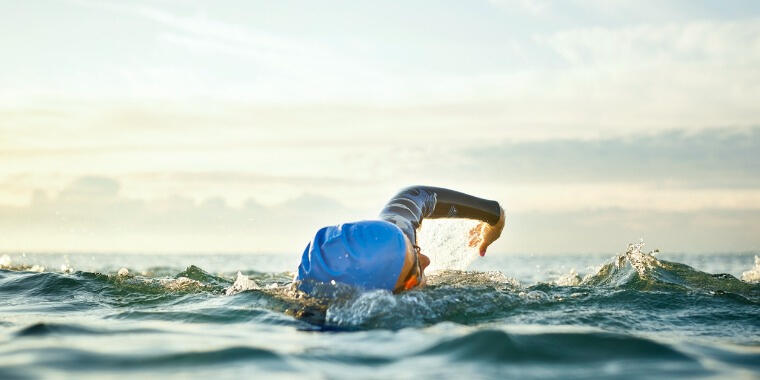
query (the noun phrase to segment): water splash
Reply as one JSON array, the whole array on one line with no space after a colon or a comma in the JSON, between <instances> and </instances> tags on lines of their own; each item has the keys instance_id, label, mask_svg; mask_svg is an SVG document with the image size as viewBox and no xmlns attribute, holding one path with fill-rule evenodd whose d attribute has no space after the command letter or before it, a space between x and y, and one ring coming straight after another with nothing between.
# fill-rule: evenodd
<instances>
[{"instance_id":1,"label":"water splash","mask_svg":"<svg viewBox=\"0 0 760 380\"><path fill-rule=\"evenodd\" d=\"M756 255L754 256L755 266L751 270L743 272L741 279L746 282L756 283L760 283L760 256Z\"/></svg>"},{"instance_id":2,"label":"water splash","mask_svg":"<svg viewBox=\"0 0 760 380\"><path fill-rule=\"evenodd\" d=\"M658 249L654 250L647 253L643 251L645 244L642 238L638 243L629 243L625 253L617 256L615 260L615 264L616 268L620 269L627 263L633 267L640 276L644 276L647 272L656 267L660 266L660 262L654 257L656 253L660 253Z\"/></svg>"},{"instance_id":3,"label":"water splash","mask_svg":"<svg viewBox=\"0 0 760 380\"><path fill-rule=\"evenodd\" d=\"M19 271L40 272L45 272L46 268L45 266L37 264L30 265L21 263L15 265L9 255L5 254L0 259L0 269Z\"/></svg>"},{"instance_id":4,"label":"water splash","mask_svg":"<svg viewBox=\"0 0 760 380\"><path fill-rule=\"evenodd\" d=\"M479 255L476 248L468 246L469 238L469 231L480 223L474 220L448 219L430 219L424 221L417 235L418 242L424 254L431 258L431 263L427 270L428 273L449 269L454 270L465 270Z\"/></svg>"},{"instance_id":5,"label":"water splash","mask_svg":"<svg viewBox=\"0 0 760 380\"><path fill-rule=\"evenodd\" d=\"M74 273L74 268L71 266L68 255L64 255L64 262L60 265L60 269L61 273L65 273L69 274Z\"/></svg>"},{"instance_id":6,"label":"water splash","mask_svg":"<svg viewBox=\"0 0 760 380\"><path fill-rule=\"evenodd\" d=\"M332 303L326 312L326 316L325 320L327 324L337 326L358 326L366 324L371 319L381 319L392 317L394 313L398 308L399 299L393 296L390 292L381 290L366 292L359 294L357 298Z\"/></svg>"},{"instance_id":7,"label":"water splash","mask_svg":"<svg viewBox=\"0 0 760 380\"><path fill-rule=\"evenodd\" d=\"M497 271L485 272L473 272L453 270L443 270L430 277L427 287L395 295L383 290L356 293L340 299L330 301L326 310L324 325L342 328L399 328L436 323L445 320L463 323L469 323L482 318L489 318L511 308L521 300L520 286L517 281Z\"/></svg>"},{"instance_id":8,"label":"water splash","mask_svg":"<svg viewBox=\"0 0 760 380\"><path fill-rule=\"evenodd\" d=\"M562 275L553 282L555 285L562 286L577 286L581 284L584 279L578 274L574 268L571 268L569 272L563 275Z\"/></svg>"},{"instance_id":9,"label":"water splash","mask_svg":"<svg viewBox=\"0 0 760 380\"><path fill-rule=\"evenodd\" d=\"M236 278L233 284L225 290L225 295L233 295L245 291L249 290L260 289L260 287L255 281L244 275L238 270Z\"/></svg>"}]
</instances>

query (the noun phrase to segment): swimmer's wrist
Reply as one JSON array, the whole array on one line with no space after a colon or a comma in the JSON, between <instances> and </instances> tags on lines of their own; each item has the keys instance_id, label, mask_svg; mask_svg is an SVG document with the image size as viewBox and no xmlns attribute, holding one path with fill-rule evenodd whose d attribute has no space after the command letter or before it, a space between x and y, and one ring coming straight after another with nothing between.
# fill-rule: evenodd
<instances>
[{"instance_id":1,"label":"swimmer's wrist","mask_svg":"<svg viewBox=\"0 0 760 380\"><path fill-rule=\"evenodd\" d=\"M500 212L498 220L495 225L491 225L492 228L497 228L502 229L505 224L506 215L505 211L503 207L499 206L499 212Z\"/></svg>"}]
</instances>

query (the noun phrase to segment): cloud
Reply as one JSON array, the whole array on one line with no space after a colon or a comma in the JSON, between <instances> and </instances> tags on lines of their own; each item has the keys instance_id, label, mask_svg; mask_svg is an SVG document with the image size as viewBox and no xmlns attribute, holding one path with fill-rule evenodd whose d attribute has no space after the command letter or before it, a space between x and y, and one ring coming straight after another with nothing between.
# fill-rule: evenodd
<instances>
[{"instance_id":1,"label":"cloud","mask_svg":"<svg viewBox=\"0 0 760 380\"><path fill-rule=\"evenodd\" d=\"M529 182L550 183L577 183L624 182L641 183L648 182L694 188L735 189L756 189L760 187L760 127L746 129L729 128L705 130L698 132L675 130L646 135L642 134L619 137L583 140L577 139L562 139L528 142L509 142L472 148L465 151L469 159L460 163L460 170L473 172L470 168L484 168L477 163L490 163L486 167L499 167L502 174L495 178L488 169L474 171L480 175L511 183Z\"/></svg>"},{"instance_id":2,"label":"cloud","mask_svg":"<svg viewBox=\"0 0 760 380\"><path fill-rule=\"evenodd\" d=\"M560 27L577 20L579 24L590 25L601 25L616 26L646 23L657 24L665 22L712 19L731 19L752 17L757 14L759 9L757 3L750 1L737 1L724 4L720 7L715 7L713 2L709 0L675 0L655 3L632 0L617 0L613 1L599 0L569 0L560 2L544 0L488 0L489 4L505 11L524 10L532 18L534 24L548 19Z\"/></svg>"},{"instance_id":3,"label":"cloud","mask_svg":"<svg viewBox=\"0 0 760 380\"><path fill-rule=\"evenodd\" d=\"M503 251L523 253L609 253L620 252L627 244L643 238L649 248L670 252L689 252L718 253L756 250L760 241L760 210L709 210L678 212L668 211L610 209L563 212L531 213L508 213L506 231L494 247L496 252Z\"/></svg>"},{"instance_id":4,"label":"cloud","mask_svg":"<svg viewBox=\"0 0 760 380\"><path fill-rule=\"evenodd\" d=\"M540 14L546 11L550 8L550 2L543 0L489 0L488 2L493 5L499 8L508 9L514 9L516 8L524 10L530 13L535 15Z\"/></svg>"},{"instance_id":5,"label":"cloud","mask_svg":"<svg viewBox=\"0 0 760 380\"><path fill-rule=\"evenodd\" d=\"M361 184L362 181L336 177L321 177L269 175L247 172L219 171L179 171L177 172L143 172L131 173L127 175L128 178L143 181L166 181L187 183L190 182L213 182L221 185L232 184L282 184L296 186L319 186L323 185L338 186L345 186Z\"/></svg>"},{"instance_id":6,"label":"cloud","mask_svg":"<svg viewBox=\"0 0 760 380\"><path fill-rule=\"evenodd\" d=\"M113 199L118 195L120 184L116 181L109 178L93 176L86 176L77 179L61 192L58 195L60 199L68 201L77 200L87 201L98 200L108 200Z\"/></svg>"},{"instance_id":7,"label":"cloud","mask_svg":"<svg viewBox=\"0 0 760 380\"><path fill-rule=\"evenodd\" d=\"M121 195L149 199L174 194L197 200L222 194L230 204L241 204L250 197L269 205L299 196L305 192L340 198L342 203L358 210L371 211L370 203L379 208L384 197L401 187L419 182L456 188L466 186L485 195L509 199L512 207L523 210L573 210L607 207L639 208L661 210L696 210L715 207L727 209L760 208L760 127L711 129L699 131L681 130L585 139L511 140L492 136L490 141L470 141L464 135L455 143L400 133L399 143L368 137L360 146L339 139L331 144L316 141L300 144L249 145L245 141L223 144L210 140L207 145L135 147L84 149L50 155L45 150L32 154L15 156L15 171L7 173L0 192L4 203L23 203L34 188L56 191L80 174L91 173L118 178ZM50 167L67 169L54 171Z\"/></svg>"},{"instance_id":8,"label":"cloud","mask_svg":"<svg viewBox=\"0 0 760 380\"><path fill-rule=\"evenodd\" d=\"M331 44L317 43L307 36L290 37L259 26L255 20L247 22L231 22L229 17L218 17L230 10L220 6L212 15L200 4L184 4L193 11L178 11L169 7L158 7L151 3L135 3L78 1L79 6L116 13L122 16L148 21L160 27L152 42L160 44L162 49L178 48L191 55L182 55L191 60L196 60L215 69L211 77L205 69L200 73L197 66L176 61L173 65L154 67L123 67L120 71L144 98L158 93L165 97L176 97L179 87L185 95L201 97L213 87L216 99L225 98L233 101L242 97L268 102L292 101L296 98L323 99L334 97L347 98L356 93L355 86L358 81L374 87L382 87L383 75L368 62L357 62L357 58L334 48ZM266 12L251 5L240 4L232 12ZM165 87L172 86L175 93ZM165 86L156 86L154 82Z\"/></svg>"},{"instance_id":9,"label":"cloud","mask_svg":"<svg viewBox=\"0 0 760 380\"><path fill-rule=\"evenodd\" d=\"M321 226L374 217L374 214L347 208L337 199L309 193L279 204L266 206L251 199L238 206L231 206L223 197L212 197L197 201L176 195L152 199L138 199L118 195L118 182L110 178L90 176L77 179L59 193L49 196L41 191L35 191L29 206L0 206L1 251L102 252L252 252L282 253L293 256L295 260L316 229ZM754 249L760 241L760 209L726 209L716 208L684 211L656 210L638 207L627 209L612 207L578 210L512 210L512 199L497 197L507 209L507 230L492 252L546 253L589 252L614 252L642 236L653 247L671 251L703 252Z\"/></svg>"},{"instance_id":10,"label":"cloud","mask_svg":"<svg viewBox=\"0 0 760 380\"><path fill-rule=\"evenodd\" d=\"M199 120L189 120L178 113L169 118L154 109L148 124L174 127L222 124L242 128L246 116L264 129L300 125L300 135L319 129L402 125L408 131L437 127L438 136L466 128L472 135L546 137L651 131L666 128L695 128L758 125L760 112L754 103L760 96L760 75L755 69L760 63L760 23L752 6L744 16L667 18L660 20L662 8L698 15L693 9L710 7L679 2L676 6L627 2L575 2L540 7L542 18L491 10L481 2L462 7L474 18L462 21L463 33L454 32L447 20L464 18L452 8L431 9L431 25L421 32L417 17L426 14L420 9L387 24L355 25L349 40L324 25L350 18L339 12L324 12L289 32L260 21L255 4L245 10L218 7L207 13L197 4L179 10L163 5L86 2L87 11L113 9L125 22L106 29L129 40L127 46L108 52L109 64L96 60L81 61L81 72L72 72L68 66L49 68L41 58L2 70L10 84L2 87L0 94L8 104L26 101L41 109L39 99L25 95L35 84L41 92L51 91L52 104L81 97L101 100L81 107L92 114L71 116L65 124L101 125L112 130L133 130L140 122L139 109L131 115L123 104L107 104L102 99L138 99L163 112L168 99L183 102ZM22 110L8 110L0 123L45 126L67 117ZM68 41L83 41L83 45L70 46L72 56L108 48L101 40L80 38L77 27L59 33ZM348 14L361 20L373 19L372 7L355 7ZM93 21L77 13L85 31L103 29ZM27 42L38 52L51 49L49 40ZM285 4L275 20L295 21ZM628 22L598 22L606 16L616 14ZM291 109L261 109L274 103L288 105ZM389 42L385 31L406 34ZM631 6L648 18L629 16ZM534 8L543 1L518 2ZM232 108L212 101L236 103ZM200 109L214 115L198 115ZM563 16L567 7L575 10ZM248 106L250 113L238 112Z\"/></svg>"},{"instance_id":11,"label":"cloud","mask_svg":"<svg viewBox=\"0 0 760 380\"><path fill-rule=\"evenodd\" d=\"M176 195L150 199L129 198L119 195L119 182L107 177L88 176L76 179L70 185L51 197L39 190L34 192L31 203L25 206L0 206L0 227L4 231L0 244L4 250L82 251L177 252L199 251L210 252L297 252L310 238L312 233L321 226L357 218L356 212L329 198L309 193L275 205L265 207L251 198L238 207L230 206L224 198L216 197L199 201Z\"/></svg>"},{"instance_id":12,"label":"cloud","mask_svg":"<svg viewBox=\"0 0 760 380\"><path fill-rule=\"evenodd\" d=\"M622 27L606 27L598 26L566 29L546 35L537 35L535 39L551 48L568 63L586 68L590 66L611 65L621 68L680 62L691 65L704 63L715 64L728 64L739 67L757 64L760 60L760 19L752 18L745 20L721 21L692 21L659 25L650 25L646 24Z\"/></svg>"}]
</instances>

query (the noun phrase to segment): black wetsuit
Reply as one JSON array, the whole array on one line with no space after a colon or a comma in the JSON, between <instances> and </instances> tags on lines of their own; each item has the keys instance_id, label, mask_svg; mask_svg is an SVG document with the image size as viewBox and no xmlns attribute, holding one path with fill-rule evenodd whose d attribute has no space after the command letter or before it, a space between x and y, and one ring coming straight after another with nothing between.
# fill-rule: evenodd
<instances>
[{"instance_id":1,"label":"black wetsuit","mask_svg":"<svg viewBox=\"0 0 760 380\"><path fill-rule=\"evenodd\" d=\"M500 205L495 201L483 199L459 192L443 188L424 186L412 186L402 190L388 202L380 214L380 218L398 226L413 244L417 244L416 239L416 230L424 218L462 218L475 219L495 225L500 217Z\"/></svg>"}]
</instances>

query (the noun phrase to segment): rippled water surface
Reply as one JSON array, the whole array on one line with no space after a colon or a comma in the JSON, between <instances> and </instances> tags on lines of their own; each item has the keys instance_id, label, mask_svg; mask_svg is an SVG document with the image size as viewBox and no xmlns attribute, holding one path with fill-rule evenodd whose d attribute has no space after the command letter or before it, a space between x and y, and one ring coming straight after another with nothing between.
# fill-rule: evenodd
<instances>
[{"instance_id":1,"label":"rippled water surface","mask_svg":"<svg viewBox=\"0 0 760 380\"><path fill-rule=\"evenodd\" d=\"M633 246L618 255L488 256L467 266L467 270L442 270L430 277L428 287L398 295L381 292L345 295L328 303L302 297L288 286L299 255L23 255L0 255L0 378L101 378L105 377L220 378L259 376L266 378L502 378L669 377L756 378L760 376L760 272L753 254L688 255L663 252L654 257Z\"/></svg>"}]
</instances>

